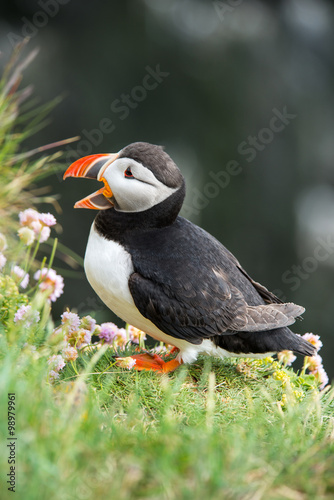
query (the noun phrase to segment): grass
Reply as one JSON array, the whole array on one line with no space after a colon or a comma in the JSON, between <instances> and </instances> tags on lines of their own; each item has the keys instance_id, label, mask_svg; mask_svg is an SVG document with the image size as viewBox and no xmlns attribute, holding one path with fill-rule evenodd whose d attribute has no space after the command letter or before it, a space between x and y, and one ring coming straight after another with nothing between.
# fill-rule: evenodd
<instances>
[{"instance_id":1,"label":"grass","mask_svg":"<svg viewBox=\"0 0 334 500\"><path fill-rule=\"evenodd\" d=\"M60 211L56 195L50 196L48 187L37 187L36 183L45 177L55 173L62 167L60 160L63 152L57 151L49 155L44 154L48 149L59 147L79 139L73 138L42 146L33 150L24 150L21 145L28 138L38 133L48 122L48 115L61 99L58 98L47 104L38 104L37 100L32 97L32 87L28 86L20 91L20 84L23 79L24 70L33 60L37 54L36 50L30 52L25 58L21 57L27 41L25 41L15 49L11 58L4 70L0 83L0 220L7 223L2 223L2 231L10 237L11 231L17 227L17 215L19 211L42 202L51 203Z\"/></svg>"},{"instance_id":2,"label":"grass","mask_svg":"<svg viewBox=\"0 0 334 500\"><path fill-rule=\"evenodd\" d=\"M22 265L34 254L20 243L16 235L18 212L45 199L42 191L31 190L31 182L58 168L58 155L45 156L46 147L36 150L43 155L36 160L35 151L22 151L22 140L42 126L47 108L22 107L31 92L17 90L23 69L31 57L18 64L20 52L16 51L0 83L0 230L7 235L8 249L0 242L8 261L0 273L0 472L1 499L43 500L98 499L197 500L329 500L334 498L334 392L330 387L320 392L314 375L298 374L272 360L256 361L231 359L222 361L203 357L191 366L183 366L174 373L166 375L122 369L116 364L114 348L84 346L75 361L66 363L56 384L50 384L48 358L61 350L61 340L53 331L49 301L38 290L38 283L24 295L12 279L10 259ZM16 480L15 493L8 490L9 456L8 394L15 394L15 470ZM20 306L28 303L42 314L40 321L29 328L14 322L14 315ZM135 347L127 346L120 356L133 354ZM30 269L39 268L37 262Z\"/></svg>"},{"instance_id":3,"label":"grass","mask_svg":"<svg viewBox=\"0 0 334 500\"><path fill-rule=\"evenodd\" d=\"M247 374L240 372L236 360L222 361L202 358L195 364L168 375L130 371L118 368L109 352L104 353L92 371L91 353L87 353L66 369L61 382L55 386L46 384L47 368L44 358L29 351L12 348L1 360L0 383L3 412L5 416L7 393L16 393L17 460L17 496L28 500L80 498L157 499L329 499L334 497L333 392L327 391L321 394L311 390L300 403L290 395L284 409L277 402L282 398L282 385L262 371L253 367ZM1 453L1 471L8 469L6 453ZM1 435L7 436L6 417L1 419ZM11 493L2 488L2 498L11 498ZM7 349L2 341L1 353ZM81 376L75 373L81 365Z\"/></svg>"}]
</instances>

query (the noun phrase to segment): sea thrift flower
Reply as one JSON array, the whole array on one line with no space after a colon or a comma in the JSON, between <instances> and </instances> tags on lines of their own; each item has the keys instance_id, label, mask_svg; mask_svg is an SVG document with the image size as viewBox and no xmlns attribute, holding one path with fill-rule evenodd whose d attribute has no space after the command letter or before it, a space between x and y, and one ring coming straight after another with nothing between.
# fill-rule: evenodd
<instances>
[{"instance_id":1,"label":"sea thrift flower","mask_svg":"<svg viewBox=\"0 0 334 500\"><path fill-rule=\"evenodd\" d=\"M21 241L26 245L29 246L34 242L35 238L35 234L33 230L28 227L24 227L26 226L22 227L18 230L18 236L19 236Z\"/></svg>"},{"instance_id":2,"label":"sea thrift flower","mask_svg":"<svg viewBox=\"0 0 334 500\"><path fill-rule=\"evenodd\" d=\"M80 324L81 328L87 329L88 330L92 333L93 333L96 327L96 320L90 316L88 315L81 319L81 323Z\"/></svg>"},{"instance_id":3,"label":"sea thrift flower","mask_svg":"<svg viewBox=\"0 0 334 500\"><path fill-rule=\"evenodd\" d=\"M36 238L38 238L41 243L45 242L49 238L50 234L50 227L56 224L56 220L54 216L49 213L45 213L39 214L36 210L32 209L28 209L20 213L19 217L21 225L29 228L34 231Z\"/></svg>"},{"instance_id":4,"label":"sea thrift flower","mask_svg":"<svg viewBox=\"0 0 334 500\"><path fill-rule=\"evenodd\" d=\"M39 239L39 242L42 243L46 241L49 237L51 232L50 228L47 226L43 226L41 222L39 221L33 221L30 225L31 229L33 230L35 234L37 239Z\"/></svg>"},{"instance_id":5,"label":"sea thrift flower","mask_svg":"<svg viewBox=\"0 0 334 500\"><path fill-rule=\"evenodd\" d=\"M131 357L124 357L122 358L116 358L117 365L123 368L131 369L135 366L136 362L136 360Z\"/></svg>"},{"instance_id":6,"label":"sea thrift flower","mask_svg":"<svg viewBox=\"0 0 334 500\"><path fill-rule=\"evenodd\" d=\"M306 359L307 365L308 370L312 373L314 373L318 371L322 366L322 357L318 354L315 355L311 357L307 357Z\"/></svg>"},{"instance_id":7,"label":"sea thrift flower","mask_svg":"<svg viewBox=\"0 0 334 500\"><path fill-rule=\"evenodd\" d=\"M49 226L50 227L55 225L56 224L56 220L54 216L50 213L41 213L43 214L39 214L39 219L45 226Z\"/></svg>"},{"instance_id":8,"label":"sea thrift flower","mask_svg":"<svg viewBox=\"0 0 334 500\"><path fill-rule=\"evenodd\" d=\"M47 362L51 367L54 370L58 372L65 366L65 363L63 357L60 355L54 355L50 357Z\"/></svg>"},{"instance_id":9,"label":"sea thrift flower","mask_svg":"<svg viewBox=\"0 0 334 500\"><path fill-rule=\"evenodd\" d=\"M108 323L102 323L101 326L101 331L99 334L100 339L102 340L102 339L107 343L111 344L113 341L118 332L118 328L115 324L111 322L106 322Z\"/></svg>"},{"instance_id":10,"label":"sea thrift flower","mask_svg":"<svg viewBox=\"0 0 334 500\"><path fill-rule=\"evenodd\" d=\"M6 250L8 246L7 247L7 242L6 238L4 234L0 233L0 252L1 252Z\"/></svg>"},{"instance_id":11,"label":"sea thrift flower","mask_svg":"<svg viewBox=\"0 0 334 500\"><path fill-rule=\"evenodd\" d=\"M22 212L19 213L19 218L21 226L30 226L32 222L40 221L39 220L39 214L36 210L32 209L27 209Z\"/></svg>"},{"instance_id":12,"label":"sea thrift flower","mask_svg":"<svg viewBox=\"0 0 334 500\"><path fill-rule=\"evenodd\" d=\"M78 356L78 352L76 348L71 346L66 346L62 351L62 355L65 361L66 362L70 361L74 361L76 360Z\"/></svg>"},{"instance_id":13,"label":"sea thrift flower","mask_svg":"<svg viewBox=\"0 0 334 500\"><path fill-rule=\"evenodd\" d=\"M31 228L34 232L37 238L43 227L42 223L38 220L35 221L33 221L29 224L29 228Z\"/></svg>"},{"instance_id":14,"label":"sea thrift flower","mask_svg":"<svg viewBox=\"0 0 334 500\"><path fill-rule=\"evenodd\" d=\"M296 357L293 353L293 352L288 350L284 350L280 352L277 355L279 361L286 366L290 366L296 359Z\"/></svg>"},{"instance_id":15,"label":"sea thrift flower","mask_svg":"<svg viewBox=\"0 0 334 500\"><path fill-rule=\"evenodd\" d=\"M35 280L42 280L40 284L39 283L39 287L44 293L44 291L48 292L49 298L54 303L60 296L63 293L64 283L62 276L56 274L56 272L52 269L43 268L43 269L36 272L34 276Z\"/></svg>"},{"instance_id":16,"label":"sea thrift flower","mask_svg":"<svg viewBox=\"0 0 334 500\"><path fill-rule=\"evenodd\" d=\"M323 345L323 344L320 339L319 335L316 335L312 333L306 333L301 337L311 343L317 350L318 351L320 350Z\"/></svg>"},{"instance_id":17,"label":"sea thrift flower","mask_svg":"<svg viewBox=\"0 0 334 500\"><path fill-rule=\"evenodd\" d=\"M127 340L127 336L125 328L119 328L117 333L115 339L117 343L120 342L121 344L125 344Z\"/></svg>"},{"instance_id":18,"label":"sea thrift flower","mask_svg":"<svg viewBox=\"0 0 334 500\"><path fill-rule=\"evenodd\" d=\"M323 367L318 367L320 368L316 371L318 372L313 373L320 384L320 389L322 389L328 384L329 380L328 376L326 372Z\"/></svg>"},{"instance_id":19,"label":"sea thrift flower","mask_svg":"<svg viewBox=\"0 0 334 500\"><path fill-rule=\"evenodd\" d=\"M81 334L82 344L90 344L91 342L91 333L90 331L85 329L82 329L78 331L82 333Z\"/></svg>"},{"instance_id":20,"label":"sea thrift flower","mask_svg":"<svg viewBox=\"0 0 334 500\"><path fill-rule=\"evenodd\" d=\"M40 314L38 311L34 311L31 306L32 305L22 305L16 312L14 317L14 321L15 323L20 322L25 322L25 327L30 327L33 323L37 323L40 319Z\"/></svg>"},{"instance_id":21,"label":"sea thrift flower","mask_svg":"<svg viewBox=\"0 0 334 500\"><path fill-rule=\"evenodd\" d=\"M29 274L24 271L23 269L16 265L12 269L12 274L19 278L19 285L24 289L26 288L29 282Z\"/></svg>"},{"instance_id":22,"label":"sea thrift flower","mask_svg":"<svg viewBox=\"0 0 334 500\"><path fill-rule=\"evenodd\" d=\"M57 371L51 370L49 373L49 381L52 385L55 381L55 380L59 379L59 373L55 372Z\"/></svg>"},{"instance_id":23,"label":"sea thrift flower","mask_svg":"<svg viewBox=\"0 0 334 500\"><path fill-rule=\"evenodd\" d=\"M61 316L61 320L62 324L63 325L67 328L69 332L72 332L79 329L80 323L80 319L78 315L69 311L65 311Z\"/></svg>"},{"instance_id":24,"label":"sea thrift flower","mask_svg":"<svg viewBox=\"0 0 334 500\"><path fill-rule=\"evenodd\" d=\"M39 239L40 243L46 242L49 237L51 232L50 227L46 226L45 226L41 228Z\"/></svg>"},{"instance_id":25,"label":"sea thrift flower","mask_svg":"<svg viewBox=\"0 0 334 500\"><path fill-rule=\"evenodd\" d=\"M129 340L130 340L134 343L139 344L140 340L146 340L146 337L145 332L142 331L131 325L129 325L128 328Z\"/></svg>"},{"instance_id":26,"label":"sea thrift flower","mask_svg":"<svg viewBox=\"0 0 334 500\"><path fill-rule=\"evenodd\" d=\"M93 332L92 331L93 335L98 336L100 335L101 331L101 326L97 324L95 327L95 328Z\"/></svg>"},{"instance_id":27,"label":"sea thrift flower","mask_svg":"<svg viewBox=\"0 0 334 500\"><path fill-rule=\"evenodd\" d=\"M127 336L126 331L124 328L118 328L117 332L114 338L113 343L114 345L123 349L125 346L127 340Z\"/></svg>"},{"instance_id":28,"label":"sea thrift flower","mask_svg":"<svg viewBox=\"0 0 334 500\"><path fill-rule=\"evenodd\" d=\"M2 269L6 263L7 260L5 256L0 252L0 270L2 270Z\"/></svg>"},{"instance_id":29,"label":"sea thrift flower","mask_svg":"<svg viewBox=\"0 0 334 500\"><path fill-rule=\"evenodd\" d=\"M81 329L70 332L66 335L65 336L66 341L72 346L77 347L75 348L80 348L87 344L91 344L91 332L85 329Z\"/></svg>"},{"instance_id":30,"label":"sea thrift flower","mask_svg":"<svg viewBox=\"0 0 334 500\"><path fill-rule=\"evenodd\" d=\"M320 389L322 389L327 385L329 380L326 372L324 368L322 363L322 359L320 355L316 354L315 356L310 357L306 357L307 367L310 373L314 375L317 381L320 382Z\"/></svg>"}]
</instances>

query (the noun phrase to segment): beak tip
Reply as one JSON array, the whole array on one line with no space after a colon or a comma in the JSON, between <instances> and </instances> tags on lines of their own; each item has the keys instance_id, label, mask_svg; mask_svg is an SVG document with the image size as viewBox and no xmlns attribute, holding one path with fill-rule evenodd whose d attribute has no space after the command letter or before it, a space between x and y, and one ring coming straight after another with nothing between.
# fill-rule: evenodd
<instances>
[{"instance_id":1,"label":"beak tip","mask_svg":"<svg viewBox=\"0 0 334 500\"><path fill-rule=\"evenodd\" d=\"M63 175L63 180L65 180L69 177L71 177L71 173L68 172L68 168L65 173Z\"/></svg>"}]
</instances>

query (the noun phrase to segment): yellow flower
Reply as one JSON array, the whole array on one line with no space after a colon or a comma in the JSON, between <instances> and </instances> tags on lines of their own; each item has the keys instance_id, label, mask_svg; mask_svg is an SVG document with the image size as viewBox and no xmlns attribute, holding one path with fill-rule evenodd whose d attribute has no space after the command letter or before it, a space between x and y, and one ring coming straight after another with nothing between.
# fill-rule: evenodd
<instances>
[{"instance_id":1,"label":"yellow flower","mask_svg":"<svg viewBox=\"0 0 334 500\"><path fill-rule=\"evenodd\" d=\"M294 390L293 393L294 396L297 401L300 402L304 399L305 395L303 391L301 390Z\"/></svg>"},{"instance_id":2,"label":"yellow flower","mask_svg":"<svg viewBox=\"0 0 334 500\"><path fill-rule=\"evenodd\" d=\"M281 399L282 400L277 402L280 407L282 408L287 406L287 401L288 403L287 396L284 392Z\"/></svg>"}]
</instances>

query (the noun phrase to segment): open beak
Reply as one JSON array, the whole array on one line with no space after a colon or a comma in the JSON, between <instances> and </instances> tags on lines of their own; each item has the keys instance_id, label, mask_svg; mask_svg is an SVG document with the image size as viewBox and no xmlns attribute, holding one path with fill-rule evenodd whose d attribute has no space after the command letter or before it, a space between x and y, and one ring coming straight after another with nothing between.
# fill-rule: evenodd
<instances>
[{"instance_id":1,"label":"open beak","mask_svg":"<svg viewBox=\"0 0 334 500\"><path fill-rule=\"evenodd\" d=\"M101 210L107 209L113 206L111 199L113 194L103 175L107 167L118 158L118 153L116 154L97 154L84 157L74 162L66 171L63 177L64 180L69 177L78 177L94 179L104 182L104 187L75 203L74 208L85 208Z\"/></svg>"}]
</instances>

